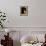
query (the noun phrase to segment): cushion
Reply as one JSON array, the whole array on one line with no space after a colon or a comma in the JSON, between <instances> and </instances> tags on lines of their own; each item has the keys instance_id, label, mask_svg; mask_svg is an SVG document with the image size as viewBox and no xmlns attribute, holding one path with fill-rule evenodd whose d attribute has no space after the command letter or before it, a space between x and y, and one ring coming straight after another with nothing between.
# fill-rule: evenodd
<instances>
[{"instance_id":1,"label":"cushion","mask_svg":"<svg viewBox=\"0 0 46 46\"><path fill-rule=\"evenodd\" d=\"M36 39L35 36L30 36L26 35L24 36L20 39L21 44L22 43L26 43L30 42L31 43L35 41L37 41L37 37Z\"/></svg>"}]
</instances>

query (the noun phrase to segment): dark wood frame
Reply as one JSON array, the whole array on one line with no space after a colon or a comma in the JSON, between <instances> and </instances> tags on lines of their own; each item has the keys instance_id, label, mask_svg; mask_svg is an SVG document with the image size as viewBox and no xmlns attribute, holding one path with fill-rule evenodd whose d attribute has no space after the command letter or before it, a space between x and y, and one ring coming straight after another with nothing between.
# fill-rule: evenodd
<instances>
[{"instance_id":1,"label":"dark wood frame","mask_svg":"<svg viewBox=\"0 0 46 46\"><path fill-rule=\"evenodd\" d=\"M20 9L20 16L28 16L28 6L21 6Z\"/></svg>"}]
</instances>

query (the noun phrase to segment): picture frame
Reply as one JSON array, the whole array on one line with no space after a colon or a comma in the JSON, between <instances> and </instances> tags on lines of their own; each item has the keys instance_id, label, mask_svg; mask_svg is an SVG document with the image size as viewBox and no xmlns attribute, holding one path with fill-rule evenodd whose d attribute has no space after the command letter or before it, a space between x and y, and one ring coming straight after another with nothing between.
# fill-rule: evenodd
<instances>
[{"instance_id":1,"label":"picture frame","mask_svg":"<svg viewBox=\"0 0 46 46\"><path fill-rule=\"evenodd\" d=\"M20 9L20 16L28 16L28 6L21 6Z\"/></svg>"}]
</instances>

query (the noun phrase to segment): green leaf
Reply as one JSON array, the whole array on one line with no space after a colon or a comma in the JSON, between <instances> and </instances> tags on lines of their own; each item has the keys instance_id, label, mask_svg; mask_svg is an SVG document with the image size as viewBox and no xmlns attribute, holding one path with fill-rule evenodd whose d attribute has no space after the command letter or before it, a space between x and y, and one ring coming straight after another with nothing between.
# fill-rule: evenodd
<instances>
[{"instance_id":1,"label":"green leaf","mask_svg":"<svg viewBox=\"0 0 46 46\"><path fill-rule=\"evenodd\" d=\"M0 13L2 13L1 11Z\"/></svg>"},{"instance_id":2,"label":"green leaf","mask_svg":"<svg viewBox=\"0 0 46 46\"><path fill-rule=\"evenodd\" d=\"M3 28L3 25L0 26Z\"/></svg>"},{"instance_id":3,"label":"green leaf","mask_svg":"<svg viewBox=\"0 0 46 46\"><path fill-rule=\"evenodd\" d=\"M5 16L4 16L2 17L7 17Z\"/></svg>"}]
</instances>

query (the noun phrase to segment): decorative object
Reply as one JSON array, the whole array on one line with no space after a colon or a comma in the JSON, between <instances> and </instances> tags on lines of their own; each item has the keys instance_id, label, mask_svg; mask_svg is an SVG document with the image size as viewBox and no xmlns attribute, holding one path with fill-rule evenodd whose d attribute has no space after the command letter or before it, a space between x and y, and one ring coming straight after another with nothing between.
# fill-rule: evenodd
<instances>
[{"instance_id":1,"label":"decorative object","mask_svg":"<svg viewBox=\"0 0 46 46\"><path fill-rule=\"evenodd\" d=\"M20 11L20 16L28 16L28 6L21 6Z\"/></svg>"},{"instance_id":2,"label":"decorative object","mask_svg":"<svg viewBox=\"0 0 46 46\"><path fill-rule=\"evenodd\" d=\"M0 27L3 28L4 27L4 23L6 19L6 16L4 12L0 11Z\"/></svg>"},{"instance_id":3,"label":"decorative object","mask_svg":"<svg viewBox=\"0 0 46 46\"><path fill-rule=\"evenodd\" d=\"M5 29L5 32L8 33L11 31L9 29Z\"/></svg>"},{"instance_id":4,"label":"decorative object","mask_svg":"<svg viewBox=\"0 0 46 46\"><path fill-rule=\"evenodd\" d=\"M1 44L4 46L13 46L13 40L10 36L9 38L9 33L6 34L8 35L4 35L5 39L6 40L2 39L1 40Z\"/></svg>"},{"instance_id":5,"label":"decorative object","mask_svg":"<svg viewBox=\"0 0 46 46\"><path fill-rule=\"evenodd\" d=\"M10 32L10 30L9 29L5 29L5 31L8 35Z\"/></svg>"}]
</instances>

